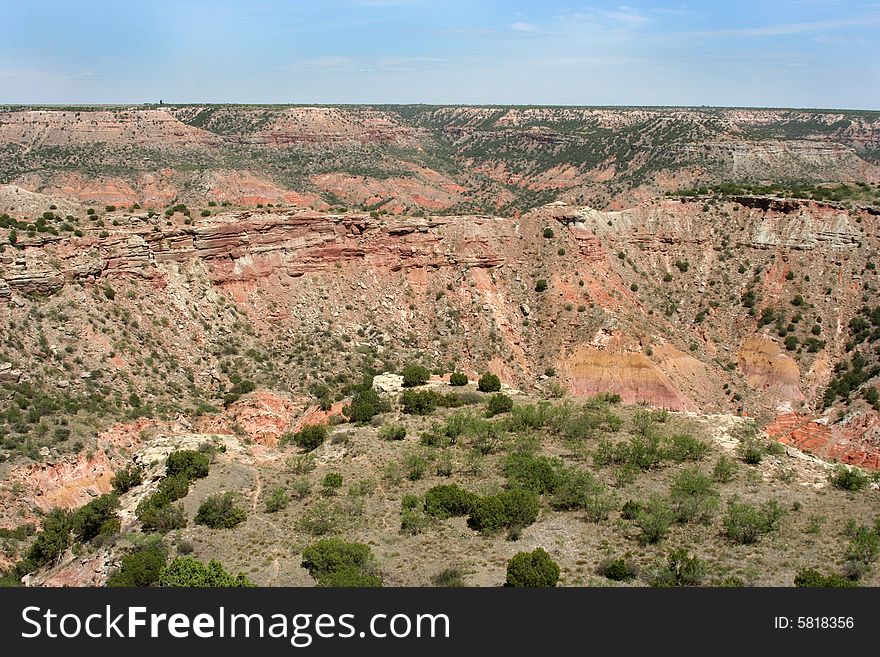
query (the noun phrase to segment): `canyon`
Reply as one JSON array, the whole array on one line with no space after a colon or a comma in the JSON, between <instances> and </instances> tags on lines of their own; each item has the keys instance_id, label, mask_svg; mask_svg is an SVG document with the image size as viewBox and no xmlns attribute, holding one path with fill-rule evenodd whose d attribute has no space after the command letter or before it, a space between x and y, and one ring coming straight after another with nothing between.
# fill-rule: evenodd
<instances>
[{"instance_id":1,"label":"canyon","mask_svg":"<svg viewBox=\"0 0 880 657\"><path fill-rule=\"evenodd\" d=\"M340 421L357 382L417 362L435 372L434 386L446 386L449 372L494 373L516 399L587 400L614 394L627 406L653 409L709 426L716 415L732 425L753 421L763 437L791 449L804 485L812 487L837 462L880 471L880 414L868 391L877 387L877 330L868 321L877 302L880 117L873 113L693 108L587 108L154 106L122 108L7 108L0 112L0 208L7 220L0 232L0 439L0 527L36 522L54 508L75 509L110 490L113 473L133 461L160 478L160 463L173 449L217 442L228 477L258 486L261 471L282 467L284 437L310 424ZM102 583L116 562L111 549L36 575L35 583ZM846 188L849 197L834 200L747 188L793 181L832 193ZM126 502L120 513L130 528L146 488ZM829 395L846 371L865 373L842 394ZM335 464L345 449L330 444L320 458ZM734 182L745 188L726 192L714 187Z\"/></svg>"}]
</instances>

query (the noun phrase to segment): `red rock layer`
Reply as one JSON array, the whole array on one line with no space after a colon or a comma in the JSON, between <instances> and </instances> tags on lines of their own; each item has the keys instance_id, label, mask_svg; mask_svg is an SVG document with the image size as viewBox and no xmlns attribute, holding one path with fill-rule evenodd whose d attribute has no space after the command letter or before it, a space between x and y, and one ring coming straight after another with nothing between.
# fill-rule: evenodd
<instances>
[{"instance_id":1,"label":"red rock layer","mask_svg":"<svg viewBox=\"0 0 880 657\"><path fill-rule=\"evenodd\" d=\"M868 433L860 432L862 439L858 440L854 430L826 426L817 422L810 416L796 413L780 414L766 429L769 437L825 459L860 466L867 469L880 470L880 444L876 441L866 440Z\"/></svg>"}]
</instances>

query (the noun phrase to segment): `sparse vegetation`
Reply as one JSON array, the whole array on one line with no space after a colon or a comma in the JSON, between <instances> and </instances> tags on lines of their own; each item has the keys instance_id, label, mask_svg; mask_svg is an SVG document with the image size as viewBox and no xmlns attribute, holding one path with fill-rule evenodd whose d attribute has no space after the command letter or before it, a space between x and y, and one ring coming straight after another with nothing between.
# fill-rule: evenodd
<instances>
[{"instance_id":1,"label":"sparse vegetation","mask_svg":"<svg viewBox=\"0 0 880 657\"><path fill-rule=\"evenodd\" d=\"M293 442L297 446L307 451L313 451L322 445L328 438L328 430L326 425L322 424L310 424L304 426L298 431L291 435L286 436L282 438L282 444Z\"/></svg>"},{"instance_id":2,"label":"sparse vegetation","mask_svg":"<svg viewBox=\"0 0 880 657\"><path fill-rule=\"evenodd\" d=\"M142 471L137 465L131 465L116 472L111 480L111 485L116 492L120 494L128 492L129 490L142 484Z\"/></svg>"},{"instance_id":3,"label":"sparse vegetation","mask_svg":"<svg viewBox=\"0 0 880 657\"><path fill-rule=\"evenodd\" d=\"M430 375L430 371L426 368L417 364L411 364L403 369L402 374L404 387L414 387L423 385L428 382Z\"/></svg>"},{"instance_id":4,"label":"sparse vegetation","mask_svg":"<svg viewBox=\"0 0 880 657\"><path fill-rule=\"evenodd\" d=\"M722 520L725 533L734 542L742 544L750 544L755 542L762 536L776 529L779 521L784 514L778 503L774 500L769 501L760 506L760 507L734 499L728 502L727 509Z\"/></svg>"},{"instance_id":5,"label":"sparse vegetation","mask_svg":"<svg viewBox=\"0 0 880 657\"><path fill-rule=\"evenodd\" d=\"M235 494L231 492L209 496L199 508L195 518L196 524L202 524L214 529L232 529L247 518L247 513L237 505Z\"/></svg>"},{"instance_id":6,"label":"sparse vegetation","mask_svg":"<svg viewBox=\"0 0 880 657\"><path fill-rule=\"evenodd\" d=\"M499 377L491 373L486 373L482 375L478 381L478 390L481 392L497 392L501 390L501 383Z\"/></svg>"},{"instance_id":7,"label":"sparse vegetation","mask_svg":"<svg viewBox=\"0 0 880 657\"><path fill-rule=\"evenodd\" d=\"M861 176L857 158L877 158L864 134L878 118L869 113L770 112L758 123L721 109L639 110L607 125L630 110L566 108L327 107L316 129L306 108L196 105L163 108L186 138L216 134L193 151L138 139L137 149L118 142L144 128L167 131L137 108L102 108L101 126L123 118L129 127L86 149L76 143L88 130L55 130L52 107L34 114L69 145L14 148L0 163L6 181L29 180L54 193L102 172L123 186L166 168L167 207L150 211L55 201L0 214L0 453L4 522L0 543L9 582L88 569L96 557L117 565L111 585L157 586L170 560L185 556L165 582L230 581L239 570L259 584L303 583L297 555L317 540L360 541L369 554L352 568L313 569L316 581L379 584L378 555L388 584L500 584L513 542L550 549L564 585L745 585L877 583L877 499L870 430L880 405L880 311L877 294L876 183L821 181L824 176ZM844 145L840 162L766 161L760 176L743 157L742 181L727 183L705 141L716 143L830 139ZM249 204L236 176L242 165L284 197L303 192L316 209L303 216L275 198ZM841 219L832 240L788 227L794 217L821 210L794 197L835 205L820 212ZM649 199L659 181L680 179L683 171L698 187L668 200ZM833 459L845 447L847 464L826 471L813 459ZM66 122L91 122L90 108L68 108ZM779 168L792 180L756 182ZM230 190L215 191L215 173L232 181ZM53 501L82 507L47 512ZM406 139L385 138L400 126Z\"/></svg>"},{"instance_id":8,"label":"sparse vegetation","mask_svg":"<svg viewBox=\"0 0 880 657\"><path fill-rule=\"evenodd\" d=\"M560 574L560 568L543 548L538 547L533 552L519 552L508 561L506 585L513 587L556 587Z\"/></svg>"},{"instance_id":9,"label":"sparse vegetation","mask_svg":"<svg viewBox=\"0 0 880 657\"><path fill-rule=\"evenodd\" d=\"M830 481L835 488L852 492L864 489L869 483L869 477L856 467L850 467L842 465L836 467L829 477Z\"/></svg>"},{"instance_id":10,"label":"sparse vegetation","mask_svg":"<svg viewBox=\"0 0 880 657\"><path fill-rule=\"evenodd\" d=\"M302 567L308 570L319 586L334 587L377 587L383 585L375 559L368 545L347 542L339 539L324 539L306 548L303 552Z\"/></svg>"}]
</instances>

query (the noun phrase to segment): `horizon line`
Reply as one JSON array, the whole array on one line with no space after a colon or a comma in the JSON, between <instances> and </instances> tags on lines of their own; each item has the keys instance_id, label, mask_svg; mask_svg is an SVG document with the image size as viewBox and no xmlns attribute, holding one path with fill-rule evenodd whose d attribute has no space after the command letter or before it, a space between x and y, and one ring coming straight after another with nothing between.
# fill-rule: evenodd
<instances>
[{"instance_id":1,"label":"horizon line","mask_svg":"<svg viewBox=\"0 0 880 657\"><path fill-rule=\"evenodd\" d=\"M675 104L671 105L657 104L596 104L544 103L460 103L456 102L442 103L416 102L349 102L345 103L329 102L275 102L167 102L156 102L72 103L68 102L48 103L30 103L0 102L0 108L48 108L53 109L76 108L118 108L215 106L224 107L415 107L528 108L615 109L703 109L726 110L778 110L824 112L880 112L880 108L783 106L773 105L745 105Z\"/></svg>"}]
</instances>

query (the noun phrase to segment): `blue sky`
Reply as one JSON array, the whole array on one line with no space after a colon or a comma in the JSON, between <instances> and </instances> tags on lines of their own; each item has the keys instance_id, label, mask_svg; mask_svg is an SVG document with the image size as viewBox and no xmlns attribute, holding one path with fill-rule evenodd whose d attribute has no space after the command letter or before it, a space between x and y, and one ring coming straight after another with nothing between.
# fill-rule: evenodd
<instances>
[{"instance_id":1,"label":"blue sky","mask_svg":"<svg viewBox=\"0 0 880 657\"><path fill-rule=\"evenodd\" d=\"M280 0L22 1L0 0L0 103L255 102L288 103L488 103L619 105L698 105L880 108L880 3L845 0L730 0L722 2L617 2L405 0Z\"/></svg>"}]
</instances>

